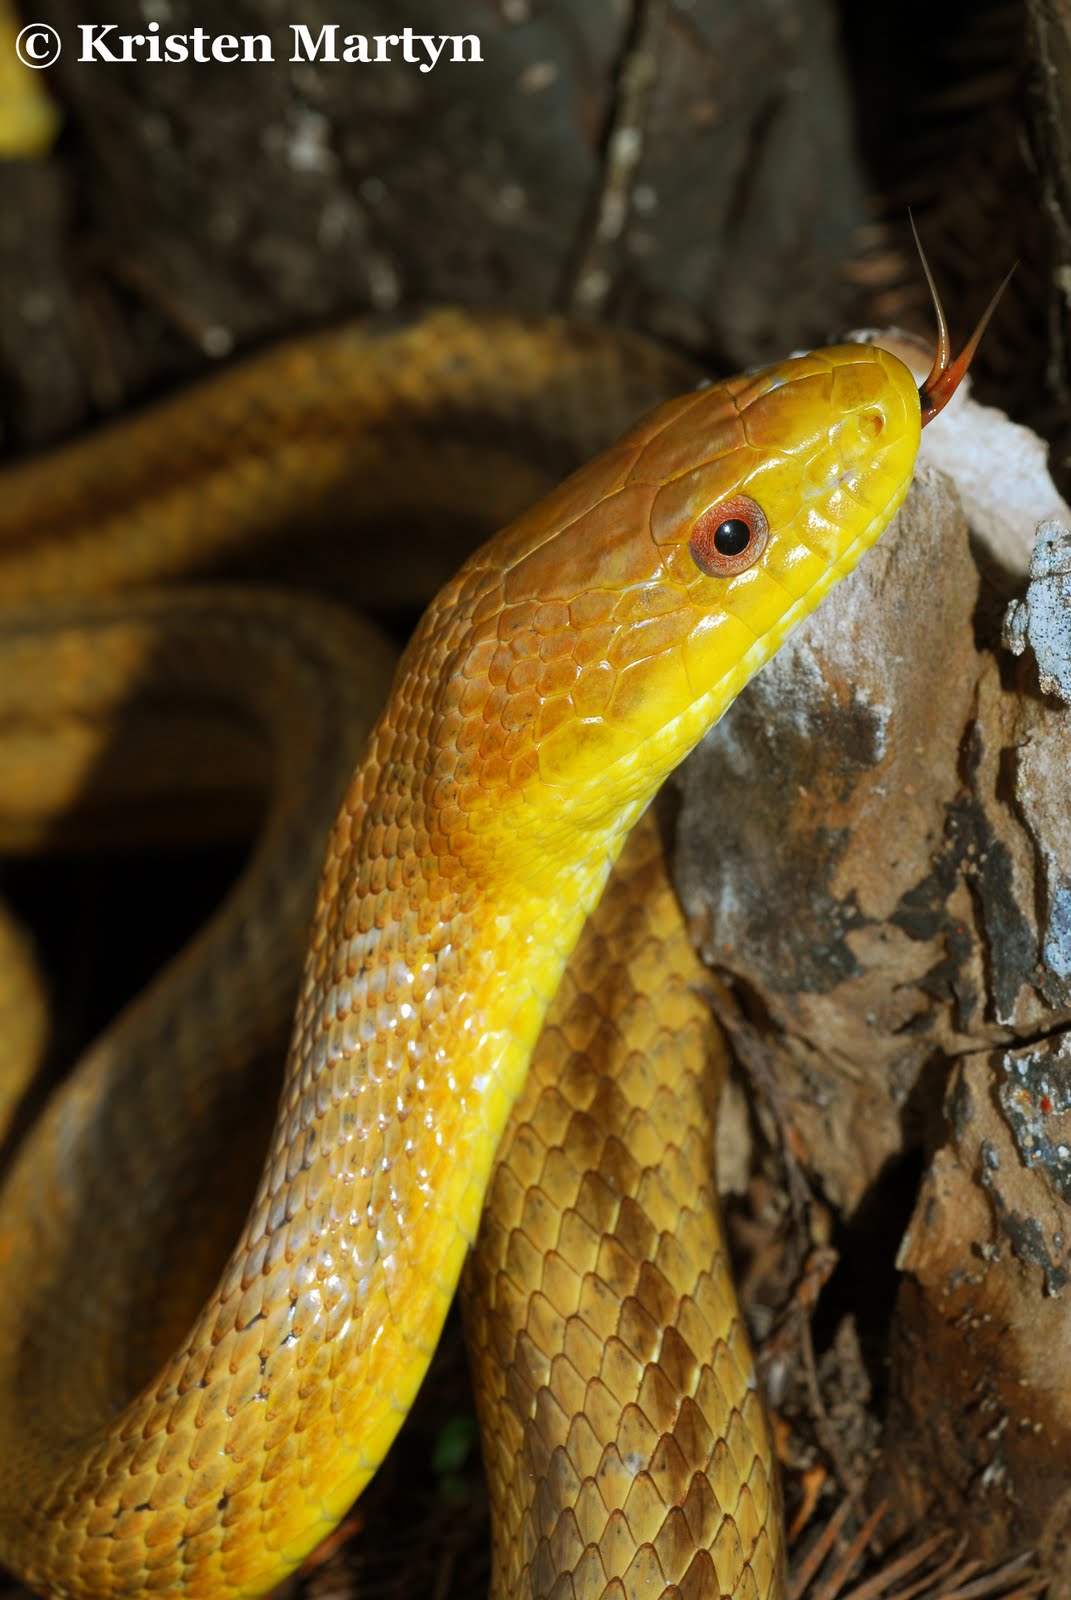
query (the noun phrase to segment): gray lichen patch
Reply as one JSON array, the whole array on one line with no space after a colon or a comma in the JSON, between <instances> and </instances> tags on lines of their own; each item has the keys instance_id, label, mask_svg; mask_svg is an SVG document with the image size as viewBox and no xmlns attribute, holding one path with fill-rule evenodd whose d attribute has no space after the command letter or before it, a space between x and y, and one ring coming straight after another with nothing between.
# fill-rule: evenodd
<instances>
[{"instance_id":1,"label":"gray lichen patch","mask_svg":"<svg viewBox=\"0 0 1071 1600\"><path fill-rule=\"evenodd\" d=\"M1052 519L1039 525L1030 565L1030 580L1025 597L1008 606L1004 629L1004 644L1017 656L1029 647L1037 662L1040 685L1043 691L1071 705L1071 529Z\"/></svg>"}]
</instances>

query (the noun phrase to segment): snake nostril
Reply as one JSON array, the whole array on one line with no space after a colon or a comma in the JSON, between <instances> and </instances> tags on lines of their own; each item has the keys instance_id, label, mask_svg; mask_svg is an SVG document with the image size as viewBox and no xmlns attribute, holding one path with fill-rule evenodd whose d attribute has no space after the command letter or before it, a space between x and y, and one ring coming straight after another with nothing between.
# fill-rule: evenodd
<instances>
[{"instance_id":1,"label":"snake nostril","mask_svg":"<svg viewBox=\"0 0 1071 1600\"><path fill-rule=\"evenodd\" d=\"M860 431L864 438L876 438L883 432L885 424L885 418L882 412L878 410L872 410L861 413L859 420Z\"/></svg>"}]
</instances>

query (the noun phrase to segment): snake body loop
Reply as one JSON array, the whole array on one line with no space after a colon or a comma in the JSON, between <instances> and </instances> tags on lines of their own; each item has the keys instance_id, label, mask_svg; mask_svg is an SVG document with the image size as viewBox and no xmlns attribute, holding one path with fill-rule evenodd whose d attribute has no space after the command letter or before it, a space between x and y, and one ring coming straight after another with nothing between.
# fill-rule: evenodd
<instances>
[{"instance_id":1,"label":"snake body loop","mask_svg":"<svg viewBox=\"0 0 1071 1600\"><path fill-rule=\"evenodd\" d=\"M708 1030L690 1001L695 975L646 832L563 977L627 836L663 780L797 624L881 534L907 491L919 437L919 399L911 374L886 352L845 345L670 400L467 559L430 605L406 651L330 830L280 1102L256 1196L212 1292L155 1371L111 1359L107 1290L130 1302L109 1271L160 1207L147 1147L171 1148L181 1189L192 1144L174 1126L206 1116L217 1053L258 1053L251 965L231 1024L218 944L182 957L161 998L137 1004L53 1098L0 1195L0 1431L0 1553L34 1588L57 1595L258 1595L277 1583L334 1526L377 1468L421 1383L490 1189L493 1199L474 1269L473 1341L499 1362L478 1379L491 1479L500 1492L495 1585L510 1595L776 1594L783 1563L772 1462L707 1173L714 1087L700 1061ZM127 587L182 569L191 511L208 536L202 566L233 558L254 527L245 493L276 504L279 540L303 511L302 458L324 477L328 519L338 507L346 452L324 364L372 429L388 374L420 371L421 336L447 402L468 381L479 338L461 320L432 322L339 351L324 341L291 358L331 419L309 406L308 434L269 455L215 433L199 473L187 463L197 416L179 403L59 465L16 469L0 502L0 593L7 608L71 588ZM741 495L762 508L767 542L751 566L721 578L699 568L688 542L698 518ZM225 414L271 411L273 397L242 375L225 379ZM260 936L241 904L228 933L239 970ZM304 666L263 660L262 707ZM82 1357L62 1353L75 1283ZM98 1251L76 1242L79 1210L94 1219ZM530 1061L552 1001L557 1008L526 1088ZM374 498L398 469L367 467ZM620 1042L608 1065L579 1045ZM661 984L654 969L664 946L675 975ZM242 656L242 621L232 616L233 661ZM552 367L569 341L551 326Z\"/></svg>"}]
</instances>

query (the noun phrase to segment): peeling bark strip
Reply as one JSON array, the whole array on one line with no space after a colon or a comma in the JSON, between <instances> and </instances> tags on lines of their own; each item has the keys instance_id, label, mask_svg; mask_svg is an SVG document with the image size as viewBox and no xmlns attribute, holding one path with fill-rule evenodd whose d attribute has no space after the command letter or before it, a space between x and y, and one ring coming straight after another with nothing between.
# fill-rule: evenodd
<instances>
[{"instance_id":1,"label":"peeling bark strip","mask_svg":"<svg viewBox=\"0 0 1071 1600\"><path fill-rule=\"evenodd\" d=\"M900 1291L882 1489L891 1489L903 1519L935 1515L971 1529L983 1555L1030 1543L1038 1547L1055 1582L1053 1593L1066 1594L1067 1560L1062 1534L1071 1509L1071 1398L1065 1365L1071 1340L1071 1238L1068 1203L1071 1120L1071 1032L1032 1047L968 1058L955 1070L945 1103L950 1137L928 1171L898 1262L905 1275Z\"/></svg>"},{"instance_id":2,"label":"peeling bark strip","mask_svg":"<svg viewBox=\"0 0 1071 1600\"><path fill-rule=\"evenodd\" d=\"M1034 130L1042 179L1046 218L1049 225L1055 259L1050 278L1050 380L1059 398L1066 403L1071 391L1071 0L1027 0L1028 37L1035 67L1033 85Z\"/></svg>"},{"instance_id":3,"label":"peeling bark strip","mask_svg":"<svg viewBox=\"0 0 1071 1600\"><path fill-rule=\"evenodd\" d=\"M250 63L275 61L272 37L268 34L211 33L201 26L184 33L161 34L159 22L152 21L144 33L120 33L116 23L79 24L80 46L79 62L131 63L140 62L159 64L193 62ZM430 72L450 46L449 60L456 63L482 62L481 41L475 34L437 36L417 33L408 26L399 33L370 35L341 33L340 24L324 24L317 33L306 24L290 24L293 63L385 64L397 59L418 66L422 73Z\"/></svg>"},{"instance_id":4,"label":"peeling bark strip","mask_svg":"<svg viewBox=\"0 0 1071 1600\"><path fill-rule=\"evenodd\" d=\"M979 581L960 512L942 479L918 482L897 525L743 695L685 768L677 880L684 904L700 928L704 958L743 987L767 1020L768 1041L803 1146L817 1163L823 1191L850 1213L904 1143L903 1106L936 1053L961 1049L966 1029L992 1018L981 915L971 884L991 871L979 818L967 827L961 771L963 744L975 714L979 665L971 619L978 602Z\"/></svg>"}]
</instances>

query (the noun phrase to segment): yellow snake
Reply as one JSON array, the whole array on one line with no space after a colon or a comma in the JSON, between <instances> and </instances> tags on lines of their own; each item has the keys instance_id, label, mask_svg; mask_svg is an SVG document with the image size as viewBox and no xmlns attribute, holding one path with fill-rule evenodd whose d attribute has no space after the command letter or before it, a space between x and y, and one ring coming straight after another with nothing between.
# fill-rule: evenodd
<instances>
[{"instance_id":1,"label":"yellow snake","mask_svg":"<svg viewBox=\"0 0 1071 1600\"><path fill-rule=\"evenodd\" d=\"M774 1464L745 1334L733 1296L710 1171L718 1068L694 962L648 825L637 828L608 890L616 859L661 783L787 636L879 537L908 491L922 423L945 402L974 346L950 369L946 342L922 391L895 356L861 344L828 348L670 399L467 559L426 610L392 681L363 693L352 664L384 650L335 606L245 590L140 591L163 576L234 561L266 520L269 541L293 534L316 484L328 523L345 493L456 512L435 456L443 417L507 375L516 432L595 376L620 399L671 374L644 345L609 335L444 314L395 331L342 330L235 369L211 386L0 478L0 838L12 849L63 836L71 794L92 814L116 796L151 833L164 743L177 739L190 811L220 791L247 815L246 754L275 797L243 889L154 992L138 1000L53 1096L11 1167L0 1202L0 1556L27 1583L46 1595L254 1596L278 1583L340 1519L378 1467L418 1389L491 1191L470 1281L477 1392L496 1513L493 1586L500 1596L777 1596L784 1562ZM334 745L386 693L330 832L278 1110L255 1197L221 1273L209 1214L243 1204L230 1182L234 1143L254 1144L259 1120L240 1101L289 1001L290 942L270 930L304 915L287 871L337 803ZM200 775L184 707L215 695L224 776ZM125 695L136 730L114 796L99 758ZM410 456L384 459L381 417L403 408ZM573 400L569 428L606 424L591 400ZM31 988L16 959L9 1015ZM497 510L474 455L468 484ZM188 1295L215 1281L191 1326ZM24 1054L37 1051L37 1022L22 1028Z\"/></svg>"}]
</instances>

